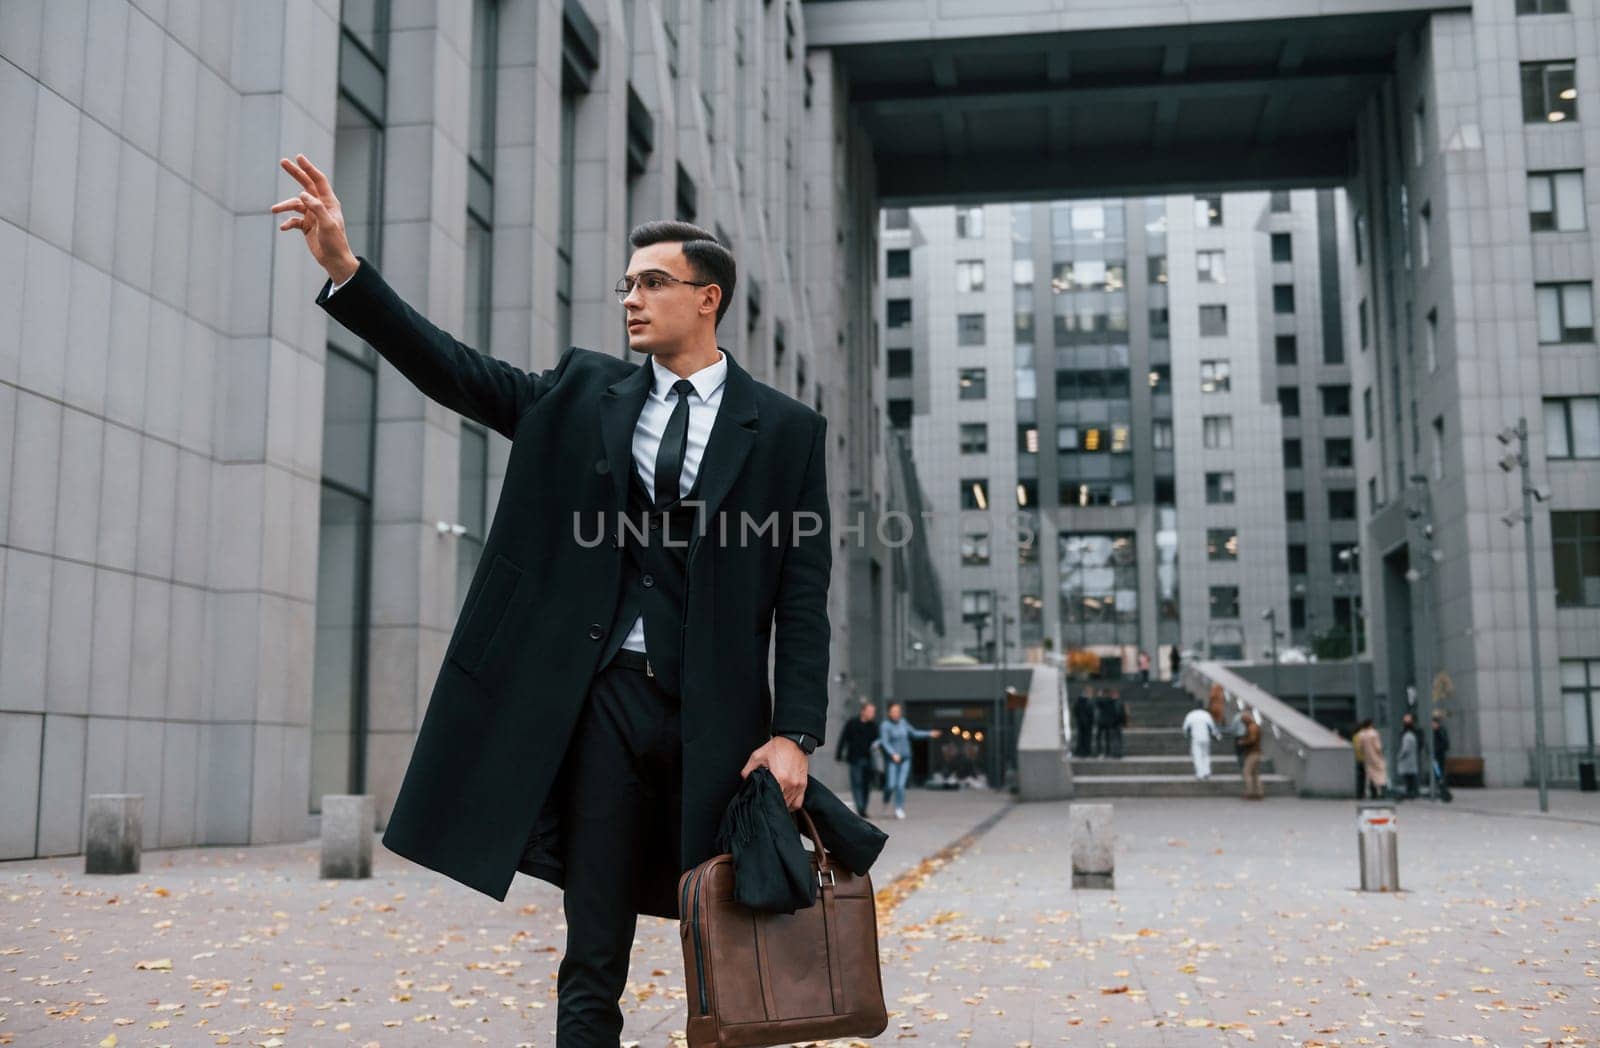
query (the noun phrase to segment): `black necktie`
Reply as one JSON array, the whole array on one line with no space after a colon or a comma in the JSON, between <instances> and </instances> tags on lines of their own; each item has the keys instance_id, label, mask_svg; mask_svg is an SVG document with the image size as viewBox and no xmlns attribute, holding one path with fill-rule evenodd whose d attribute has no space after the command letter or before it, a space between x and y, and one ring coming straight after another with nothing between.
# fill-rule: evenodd
<instances>
[{"instance_id":1,"label":"black necktie","mask_svg":"<svg viewBox=\"0 0 1600 1048\"><path fill-rule=\"evenodd\" d=\"M655 468L655 506L661 509L679 498L680 477L687 450L687 428L689 408L688 394L694 390L694 384L689 379L680 379L671 386L678 397L660 443Z\"/></svg>"}]
</instances>

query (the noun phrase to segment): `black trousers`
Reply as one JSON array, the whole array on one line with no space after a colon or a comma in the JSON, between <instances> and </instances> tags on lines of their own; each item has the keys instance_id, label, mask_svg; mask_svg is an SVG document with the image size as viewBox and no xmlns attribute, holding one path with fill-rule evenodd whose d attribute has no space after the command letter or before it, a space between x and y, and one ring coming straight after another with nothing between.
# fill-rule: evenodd
<instances>
[{"instance_id":1,"label":"black trousers","mask_svg":"<svg viewBox=\"0 0 1600 1048\"><path fill-rule=\"evenodd\" d=\"M667 825L672 842L681 839L681 730L678 699L643 672L612 662L594 677L563 766L563 860L566 873L563 900L567 929L566 951L558 969L557 1048L618 1048L623 1022L619 999L625 989L637 919L640 838L645 827Z\"/></svg>"}]
</instances>

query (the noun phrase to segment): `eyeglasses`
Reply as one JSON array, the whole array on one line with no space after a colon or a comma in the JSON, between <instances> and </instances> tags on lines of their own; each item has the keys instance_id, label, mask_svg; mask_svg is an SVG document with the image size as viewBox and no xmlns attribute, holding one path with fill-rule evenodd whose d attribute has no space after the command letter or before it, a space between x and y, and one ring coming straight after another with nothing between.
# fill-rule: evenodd
<instances>
[{"instance_id":1,"label":"eyeglasses","mask_svg":"<svg viewBox=\"0 0 1600 1048\"><path fill-rule=\"evenodd\" d=\"M684 280L659 271L649 271L634 277L625 276L619 280L614 290L619 303L625 301L637 285L647 294L657 292L671 283L676 283L702 287L709 286L715 282L707 282Z\"/></svg>"}]
</instances>

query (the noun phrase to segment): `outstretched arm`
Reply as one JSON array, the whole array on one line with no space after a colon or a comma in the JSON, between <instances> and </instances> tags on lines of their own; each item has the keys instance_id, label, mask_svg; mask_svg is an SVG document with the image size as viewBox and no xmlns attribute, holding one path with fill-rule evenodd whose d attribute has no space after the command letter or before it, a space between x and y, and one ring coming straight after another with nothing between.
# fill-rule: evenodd
<instances>
[{"instance_id":1,"label":"outstretched arm","mask_svg":"<svg viewBox=\"0 0 1600 1048\"><path fill-rule=\"evenodd\" d=\"M292 161L283 159L280 166L300 184L302 192L273 206L271 212L297 211L280 225L280 230L301 229L309 251L330 277L315 302L344 326L368 343L431 399L511 439L519 416L556 382L571 357L570 346L557 365L537 376L466 346L416 312L383 280L372 261L353 254L346 236L342 210L328 178L301 153Z\"/></svg>"}]
</instances>

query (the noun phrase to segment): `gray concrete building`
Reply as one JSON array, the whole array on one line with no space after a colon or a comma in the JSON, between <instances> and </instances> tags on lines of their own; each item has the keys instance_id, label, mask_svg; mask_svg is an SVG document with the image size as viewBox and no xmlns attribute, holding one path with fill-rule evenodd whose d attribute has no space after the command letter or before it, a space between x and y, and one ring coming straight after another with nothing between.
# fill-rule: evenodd
<instances>
[{"instance_id":1,"label":"gray concrete building","mask_svg":"<svg viewBox=\"0 0 1600 1048\"><path fill-rule=\"evenodd\" d=\"M882 499L884 446L873 423L873 168L825 53L807 56L800 5L619 0L160 2L18 3L0 4L0 121L12 143L0 167L0 785L0 858L77 852L88 793L142 793L146 847L300 839L313 829L324 792L372 792L382 822L397 786L499 490L508 444L430 402L313 304L324 275L267 208L297 190L277 161L302 151L332 176L354 244L415 307L467 343L533 371L550 367L568 342L627 353L612 285L626 266L628 228L647 217L688 217L718 232L741 260L740 289L718 335L751 373L830 416L835 514ZM840 549L834 588L835 665L848 670L849 572L859 571L892 600L878 552Z\"/></svg>"},{"instance_id":2,"label":"gray concrete building","mask_svg":"<svg viewBox=\"0 0 1600 1048\"><path fill-rule=\"evenodd\" d=\"M321 274L265 210L290 191L276 158L296 151L327 160L357 239L413 304L444 327L525 368L548 367L567 340L624 353L609 290L632 219L682 213L724 233L744 263L744 288L723 330L750 371L829 415L836 519L883 509L893 493L877 315L878 208L1344 188L1352 247L1339 282L1352 390L1362 585L1376 673L1368 707L1392 718L1409 686L1426 702L1439 669L1458 756L1479 760L1489 783L1524 782L1534 742L1534 664L1549 742L1585 744L1600 696L1600 372L1592 321L1596 13L1563 0L1266 0L1252 5L1145 2L1041 8L1031 0L939 5L733 0L504 0L496 4L307 0L201 4L193 0L9 0L0 6L0 113L12 144L0 157L0 782L0 857L75 851L87 792L142 792L149 845L301 837L320 791L339 786L391 797L499 483L506 449L421 398L312 305ZM885 551L841 542L834 590L839 699L882 681L900 641L860 631L897 600ZM1535 482L1550 495L1533 506L1537 648L1529 639L1522 531L1500 523L1522 495L1495 433L1528 419Z\"/></svg>"}]
</instances>

